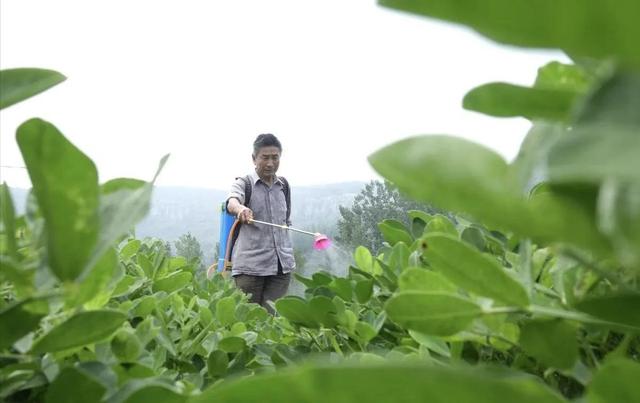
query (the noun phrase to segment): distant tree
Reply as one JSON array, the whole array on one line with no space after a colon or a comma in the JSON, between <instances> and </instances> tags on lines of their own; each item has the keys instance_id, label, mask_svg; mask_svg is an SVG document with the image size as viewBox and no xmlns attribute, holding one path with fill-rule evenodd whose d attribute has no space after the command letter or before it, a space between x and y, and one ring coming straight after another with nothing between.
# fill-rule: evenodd
<instances>
[{"instance_id":1,"label":"distant tree","mask_svg":"<svg viewBox=\"0 0 640 403\"><path fill-rule=\"evenodd\" d=\"M377 226L378 223L386 219L395 219L409 226L408 210L421 210L432 214L438 212L434 207L410 200L402 195L393 184L387 181L370 181L355 198L351 207L339 206L341 217L338 221L338 232L337 241L350 249L362 245L375 252L382 247L384 240Z\"/></svg>"},{"instance_id":2,"label":"distant tree","mask_svg":"<svg viewBox=\"0 0 640 403\"><path fill-rule=\"evenodd\" d=\"M191 262L195 262L199 265L203 262L203 254L200 243L198 241L194 236L189 233L180 236L177 241L173 242L176 250L176 255L184 257Z\"/></svg>"},{"instance_id":3,"label":"distant tree","mask_svg":"<svg viewBox=\"0 0 640 403\"><path fill-rule=\"evenodd\" d=\"M165 251L167 256L172 256L172 250L171 243L168 241L166 241L164 245L165 247Z\"/></svg>"}]
</instances>

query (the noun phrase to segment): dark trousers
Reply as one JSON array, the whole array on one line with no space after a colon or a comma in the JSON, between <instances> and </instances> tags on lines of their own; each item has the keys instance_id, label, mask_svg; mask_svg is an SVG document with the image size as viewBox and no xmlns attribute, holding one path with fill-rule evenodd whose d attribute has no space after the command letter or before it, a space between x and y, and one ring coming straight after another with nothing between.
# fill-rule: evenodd
<instances>
[{"instance_id":1,"label":"dark trousers","mask_svg":"<svg viewBox=\"0 0 640 403\"><path fill-rule=\"evenodd\" d=\"M273 315L274 311L267 303L267 301L275 301L286 294L289 286L291 276L290 273L283 274L279 263L278 274L266 276L260 276L240 274L233 277L237 287L250 296L250 302L259 304L265 308L269 313Z\"/></svg>"}]
</instances>

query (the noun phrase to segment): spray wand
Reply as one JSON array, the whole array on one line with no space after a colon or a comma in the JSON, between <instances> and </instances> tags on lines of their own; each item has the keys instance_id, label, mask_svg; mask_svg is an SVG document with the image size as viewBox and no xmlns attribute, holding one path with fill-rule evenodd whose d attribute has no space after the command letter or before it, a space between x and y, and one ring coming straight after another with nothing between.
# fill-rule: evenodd
<instances>
[{"instance_id":1,"label":"spray wand","mask_svg":"<svg viewBox=\"0 0 640 403\"><path fill-rule=\"evenodd\" d=\"M324 250L328 248L331 244L331 240L327 236L323 234L310 232L295 228L285 225L281 225L252 219L248 222L252 223L256 223L275 227L280 228L285 230L289 230L313 236L315 237L314 241L313 248L317 250Z\"/></svg>"}]
</instances>

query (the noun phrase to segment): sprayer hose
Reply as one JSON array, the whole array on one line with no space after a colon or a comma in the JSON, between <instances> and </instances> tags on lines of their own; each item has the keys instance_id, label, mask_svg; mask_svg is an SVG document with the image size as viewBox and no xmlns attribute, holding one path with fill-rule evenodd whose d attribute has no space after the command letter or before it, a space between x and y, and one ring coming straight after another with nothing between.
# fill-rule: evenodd
<instances>
[{"instance_id":1,"label":"sprayer hose","mask_svg":"<svg viewBox=\"0 0 640 403\"><path fill-rule=\"evenodd\" d=\"M226 247L224 259L224 270L228 270L231 267L230 262L230 255L232 244L233 235L240 221L236 219L232 225L232 226L227 237Z\"/></svg>"}]
</instances>

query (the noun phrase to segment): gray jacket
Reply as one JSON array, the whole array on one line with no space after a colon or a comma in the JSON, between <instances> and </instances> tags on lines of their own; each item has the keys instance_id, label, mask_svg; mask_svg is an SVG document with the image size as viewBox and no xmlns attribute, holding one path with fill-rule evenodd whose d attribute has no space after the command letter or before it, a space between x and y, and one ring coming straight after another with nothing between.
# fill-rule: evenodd
<instances>
[{"instance_id":1,"label":"gray jacket","mask_svg":"<svg viewBox=\"0 0 640 403\"><path fill-rule=\"evenodd\" d=\"M284 273L288 273L295 269L295 262L290 234L287 230L260 224L243 224L233 249L232 264L232 275L245 274L261 276L276 275L279 259ZM253 212L254 219L279 224L286 224L286 212L287 208L282 182L277 176L271 188L263 182L254 171L250 176L252 180L252 191L249 207ZM243 178L239 178L234 183L227 198L235 198L243 205L245 201L245 183Z\"/></svg>"}]
</instances>

